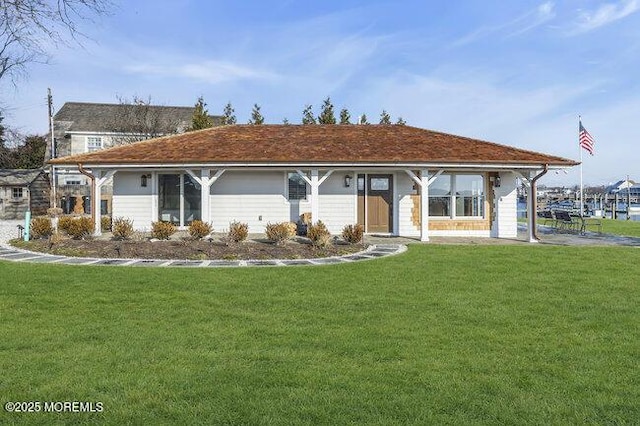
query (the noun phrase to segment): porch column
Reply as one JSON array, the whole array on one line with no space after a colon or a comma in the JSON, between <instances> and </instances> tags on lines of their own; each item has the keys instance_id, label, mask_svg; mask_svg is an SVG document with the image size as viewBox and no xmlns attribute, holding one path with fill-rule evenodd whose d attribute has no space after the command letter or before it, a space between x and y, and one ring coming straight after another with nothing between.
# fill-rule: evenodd
<instances>
[{"instance_id":1,"label":"porch column","mask_svg":"<svg viewBox=\"0 0 640 426\"><path fill-rule=\"evenodd\" d=\"M201 179L201 220L206 223L210 222L210 183L210 169L201 169L200 177Z\"/></svg>"},{"instance_id":2,"label":"porch column","mask_svg":"<svg viewBox=\"0 0 640 426\"><path fill-rule=\"evenodd\" d=\"M413 171L406 169L405 171L417 185L421 188L420 207L420 241L427 242L429 241L428 229L429 219L428 199L429 193L428 189L430 184L434 182L444 171L443 169L437 171L433 176L429 177L428 173L428 169L421 169L419 178Z\"/></svg>"},{"instance_id":3,"label":"porch column","mask_svg":"<svg viewBox=\"0 0 640 426\"><path fill-rule=\"evenodd\" d=\"M94 221L94 231L93 235L98 236L102 235L101 228L101 190L102 186L106 183L106 181L113 177L116 171L114 170L109 170L104 174L100 171L96 172L96 176L93 180L93 198L91 201L92 205L92 209Z\"/></svg>"},{"instance_id":4,"label":"porch column","mask_svg":"<svg viewBox=\"0 0 640 426\"><path fill-rule=\"evenodd\" d=\"M428 199L429 193L429 186L428 169L422 169L420 175L421 186L422 192L421 190L420 219L421 226L420 235L420 240L424 242L429 241L429 237L428 233L429 225Z\"/></svg>"},{"instance_id":5,"label":"porch column","mask_svg":"<svg viewBox=\"0 0 640 426\"><path fill-rule=\"evenodd\" d=\"M320 220L319 215L319 187L335 170L328 170L326 174L319 179L319 169L312 169L310 173L310 177L307 177L305 173L300 170L295 171L299 174L306 183L310 185L311 189L311 206L312 222L316 222Z\"/></svg>"},{"instance_id":6,"label":"porch column","mask_svg":"<svg viewBox=\"0 0 640 426\"><path fill-rule=\"evenodd\" d=\"M312 223L318 222L319 218L319 196L318 169L312 169L310 175L311 197L311 213Z\"/></svg>"},{"instance_id":7,"label":"porch column","mask_svg":"<svg viewBox=\"0 0 640 426\"><path fill-rule=\"evenodd\" d=\"M528 237L527 235L528 242L533 243L537 243L538 241L535 237L534 231L535 223L535 216L537 213L535 188L532 184L531 176L528 172L526 176L523 173L517 172L521 179L524 185L527 189L527 229Z\"/></svg>"},{"instance_id":8,"label":"porch column","mask_svg":"<svg viewBox=\"0 0 640 426\"><path fill-rule=\"evenodd\" d=\"M207 223L211 223L210 202L210 188L222 175L227 169L221 169L217 170L214 176L210 176L211 169L201 169L199 177L191 169L186 169L187 174L201 186L201 220Z\"/></svg>"}]
</instances>

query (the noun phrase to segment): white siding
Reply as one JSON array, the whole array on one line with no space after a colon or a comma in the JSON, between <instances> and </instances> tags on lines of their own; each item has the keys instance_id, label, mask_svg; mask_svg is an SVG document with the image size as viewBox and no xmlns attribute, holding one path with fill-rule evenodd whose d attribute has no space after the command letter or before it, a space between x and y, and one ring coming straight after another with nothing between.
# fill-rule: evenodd
<instances>
[{"instance_id":1,"label":"white siding","mask_svg":"<svg viewBox=\"0 0 640 426\"><path fill-rule=\"evenodd\" d=\"M413 189L414 182L404 171L396 173L396 188L397 192L396 197L398 200L398 233L400 236L415 237L420 237L420 226L413 223L412 216L412 212L414 205L411 195L417 194L417 191Z\"/></svg>"},{"instance_id":2,"label":"white siding","mask_svg":"<svg viewBox=\"0 0 640 426\"><path fill-rule=\"evenodd\" d=\"M289 221L291 215L289 202L285 199L285 175L283 171L267 172L241 172L227 171L211 186L211 215L213 227L216 232L225 232L228 228L230 222L235 221L243 222L249 224L249 233L263 233L267 223Z\"/></svg>"},{"instance_id":3,"label":"white siding","mask_svg":"<svg viewBox=\"0 0 640 426\"><path fill-rule=\"evenodd\" d=\"M151 217L152 207L151 184L146 187L142 187L140 183L140 173L133 173L119 172L114 175L113 182L114 187L112 205L113 217L124 217L133 220L134 229L145 231L149 230L154 219Z\"/></svg>"},{"instance_id":4,"label":"white siding","mask_svg":"<svg viewBox=\"0 0 640 426\"><path fill-rule=\"evenodd\" d=\"M493 223L491 236L501 238L513 238L517 237L517 207L516 174L509 172L500 172L501 186L494 189L495 211L495 218Z\"/></svg>"},{"instance_id":5,"label":"white siding","mask_svg":"<svg viewBox=\"0 0 640 426\"><path fill-rule=\"evenodd\" d=\"M319 218L327 227L330 233L339 235L346 224L356 224L356 179L352 179L352 183L350 187L344 187L344 178L346 174L354 176L353 172L336 171L323 182L319 189ZM317 220L313 218L314 223Z\"/></svg>"}]
</instances>

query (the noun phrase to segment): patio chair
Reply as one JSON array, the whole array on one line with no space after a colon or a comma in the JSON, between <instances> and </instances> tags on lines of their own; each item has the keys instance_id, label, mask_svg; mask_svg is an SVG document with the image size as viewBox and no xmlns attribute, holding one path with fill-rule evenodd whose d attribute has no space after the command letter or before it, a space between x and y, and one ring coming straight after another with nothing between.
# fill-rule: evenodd
<instances>
[{"instance_id":1,"label":"patio chair","mask_svg":"<svg viewBox=\"0 0 640 426\"><path fill-rule=\"evenodd\" d=\"M564 210L557 210L553 212L557 222L557 226L559 230L576 231L581 230L582 223L579 217L572 217L568 211Z\"/></svg>"}]
</instances>

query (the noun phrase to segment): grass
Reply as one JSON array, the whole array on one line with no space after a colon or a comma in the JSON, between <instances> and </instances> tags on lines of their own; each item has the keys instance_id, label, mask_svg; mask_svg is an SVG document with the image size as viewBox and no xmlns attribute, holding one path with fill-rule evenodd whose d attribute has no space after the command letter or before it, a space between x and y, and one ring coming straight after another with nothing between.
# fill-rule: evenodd
<instances>
[{"instance_id":1,"label":"grass","mask_svg":"<svg viewBox=\"0 0 640 426\"><path fill-rule=\"evenodd\" d=\"M640 417L640 377L636 368L640 346L639 249L617 247L494 246L413 245L405 255L352 264L314 267L216 269L155 269L21 264L0 262L0 320L0 401L100 401L105 405L103 413L7 413L0 409L0 423L230 424L634 424Z\"/></svg>"}]
</instances>

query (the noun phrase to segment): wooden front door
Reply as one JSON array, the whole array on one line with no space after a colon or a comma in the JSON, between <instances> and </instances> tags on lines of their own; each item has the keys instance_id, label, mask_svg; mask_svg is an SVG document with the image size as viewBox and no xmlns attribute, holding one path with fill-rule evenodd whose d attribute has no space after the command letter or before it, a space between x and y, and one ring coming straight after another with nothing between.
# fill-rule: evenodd
<instances>
[{"instance_id":1,"label":"wooden front door","mask_svg":"<svg viewBox=\"0 0 640 426\"><path fill-rule=\"evenodd\" d=\"M367 176L367 190L366 199L367 221L367 232L391 233L393 229L393 175L387 175L373 174Z\"/></svg>"}]
</instances>

